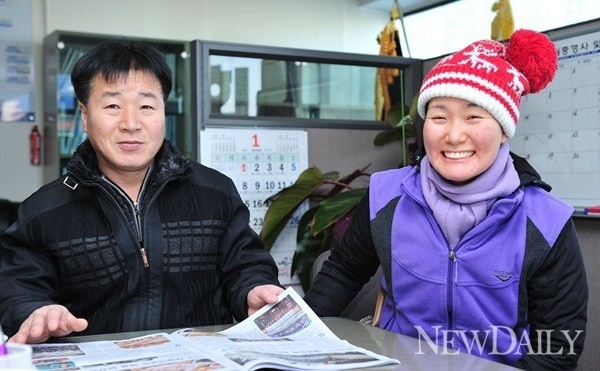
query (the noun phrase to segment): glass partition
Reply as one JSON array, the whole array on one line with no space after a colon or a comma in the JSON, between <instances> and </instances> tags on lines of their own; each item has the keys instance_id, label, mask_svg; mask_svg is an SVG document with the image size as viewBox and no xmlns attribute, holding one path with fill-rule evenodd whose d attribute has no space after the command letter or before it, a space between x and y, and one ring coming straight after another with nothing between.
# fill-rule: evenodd
<instances>
[{"instance_id":1,"label":"glass partition","mask_svg":"<svg viewBox=\"0 0 600 371\"><path fill-rule=\"evenodd\" d=\"M314 62L292 61L212 55L209 58L211 70L209 83L211 115L223 115L257 117L261 116L274 117L292 117L309 119L377 120L374 85L378 68L371 66L357 66ZM395 69L396 73L400 74L401 70Z\"/></svg>"},{"instance_id":2,"label":"glass partition","mask_svg":"<svg viewBox=\"0 0 600 371\"><path fill-rule=\"evenodd\" d=\"M382 119L382 102L377 93L378 70L386 71L384 75L392 78L395 84L390 91L389 98L393 104L409 104L421 78L422 61L398 57L384 57L380 56L222 43L193 41L192 48L195 64L192 69L193 79L192 95L196 94L196 119L200 128L215 126L258 126L380 129L390 127Z\"/></svg>"}]
</instances>

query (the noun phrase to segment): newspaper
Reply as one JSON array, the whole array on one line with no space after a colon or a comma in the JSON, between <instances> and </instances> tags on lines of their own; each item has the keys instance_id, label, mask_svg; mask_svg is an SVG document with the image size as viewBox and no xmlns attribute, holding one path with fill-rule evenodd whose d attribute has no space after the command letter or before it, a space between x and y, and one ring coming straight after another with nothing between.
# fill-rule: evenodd
<instances>
[{"instance_id":1,"label":"newspaper","mask_svg":"<svg viewBox=\"0 0 600 371\"><path fill-rule=\"evenodd\" d=\"M294 370L335 370L359 368L396 364L400 361L382 356L338 338L316 315L292 287L280 294L277 304L266 306L245 320L226 330L219 332L204 332L199 328L188 328L169 333L161 332L125 340L44 344L33 345L32 363L39 370L90 370L94 371L109 370L255 370L264 368Z\"/></svg>"}]
</instances>

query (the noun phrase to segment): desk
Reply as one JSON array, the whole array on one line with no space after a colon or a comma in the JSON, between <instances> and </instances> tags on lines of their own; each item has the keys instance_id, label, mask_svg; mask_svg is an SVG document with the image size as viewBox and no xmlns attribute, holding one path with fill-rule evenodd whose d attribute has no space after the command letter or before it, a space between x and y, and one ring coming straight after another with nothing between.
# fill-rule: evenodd
<instances>
[{"instance_id":1,"label":"desk","mask_svg":"<svg viewBox=\"0 0 600 371\"><path fill-rule=\"evenodd\" d=\"M401 365L390 366L375 368L369 368L369 370L435 370L459 371L470 370L500 371L519 370L515 368L464 353L449 355L437 354L424 342L419 350L419 340L414 338L394 333L344 318L331 317L321 319L339 338L344 339L355 345L401 361ZM140 331L123 333L83 336L78 336L54 339L53 342L79 342L109 340L121 340L149 334L157 331ZM201 327L208 332L217 332L226 329L228 325ZM172 329L165 332L172 332Z\"/></svg>"}]
</instances>

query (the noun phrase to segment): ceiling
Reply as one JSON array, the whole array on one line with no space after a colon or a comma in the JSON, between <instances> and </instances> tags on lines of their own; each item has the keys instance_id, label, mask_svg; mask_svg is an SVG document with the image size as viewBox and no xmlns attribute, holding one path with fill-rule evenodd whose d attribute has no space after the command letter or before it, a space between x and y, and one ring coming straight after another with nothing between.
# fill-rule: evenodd
<instances>
[{"instance_id":1,"label":"ceiling","mask_svg":"<svg viewBox=\"0 0 600 371\"><path fill-rule=\"evenodd\" d=\"M447 3L452 2L447 0L397 0L402 14L407 14L422 10ZM358 5L366 7L386 11L391 11L394 1L395 0L358 0Z\"/></svg>"}]
</instances>

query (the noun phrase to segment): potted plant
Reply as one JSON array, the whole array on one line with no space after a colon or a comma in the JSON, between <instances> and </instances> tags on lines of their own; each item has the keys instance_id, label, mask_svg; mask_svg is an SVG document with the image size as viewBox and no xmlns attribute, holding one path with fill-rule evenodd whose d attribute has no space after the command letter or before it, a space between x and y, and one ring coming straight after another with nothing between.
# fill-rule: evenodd
<instances>
[{"instance_id":1,"label":"potted plant","mask_svg":"<svg viewBox=\"0 0 600 371\"><path fill-rule=\"evenodd\" d=\"M264 218L260 236L266 248L270 250L279 235L299 207L307 201L310 208L299 218L297 233L297 246L292 260L291 275L298 273L302 287L305 291L308 289L312 265L316 257L324 251L329 249L332 241L334 229L338 232L344 220L348 223L352 211L365 192L367 188L353 188L351 184L358 177L370 175L363 169L356 170L351 174L341 178L338 172L323 173L316 167L311 167L301 173L295 183L267 199L268 208Z\"/></svg>"},{"instance_id":2,"label":"potted plant","mask_svg":"<svg viewBox=\"0 0 600 371\"><path fill-rule=\"evenodd\" d=\"M299 218L297 233L297 246L292 260L291 275L298 274L303 291L307 291L310 284L310 275L314 261L318 255L329 249L335 240L341 238L349 223L354 209L367 190L365 187L354 187L352 183L358 178L371 176L366 171L368 165L342 177L335 171L324 173L317 167L311 167L301 173L295 183L267 199L268 208L264 218L260 236L267 250L271 249L277 238L300 206L308 202L310 208ZM407 141L415 136L416 131L413 124L416 112L416 99L413 99L408 115L403 114L406 110L391 108L386 120L390 125L390 129L378 133L374 140L374 145L381 146L400 141L403 152L401 166L407 165L409 159Z\"/></svg>"}]
</instances>

